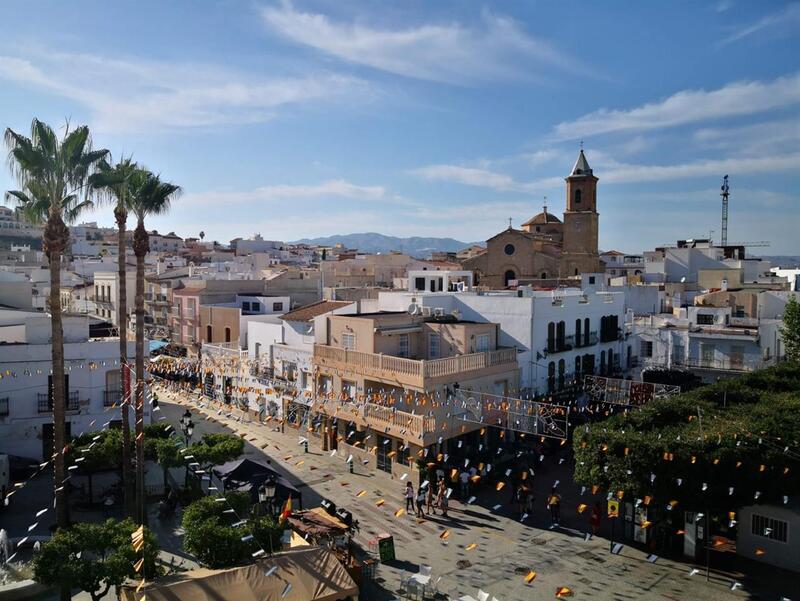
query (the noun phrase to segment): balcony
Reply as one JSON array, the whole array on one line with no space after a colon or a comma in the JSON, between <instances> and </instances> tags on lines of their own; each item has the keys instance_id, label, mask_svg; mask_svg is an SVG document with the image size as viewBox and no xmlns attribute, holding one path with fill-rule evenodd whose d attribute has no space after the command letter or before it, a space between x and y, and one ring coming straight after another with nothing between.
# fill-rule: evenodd
<instances>
[{"instance_id":1,"label":"balcony","mask_svg":"<svg viewBox=\"0 0 800 601\"><path fill-rule=\"evenodd\" d=\"M103 404L104 407L111 407L121 402L121 390L117 389L104 389Z\"/></svg>"},{"instance_id":2,"label":"balcony","mask_svg":"<svg viewBox=\"0 0 800 601\"><path fill-rule=\"evenodd\" d=\"M677 360L672 360L674 365L691 369L733 372L749 372L765 368L774 364L774 360L768 360L739 357L725 357L721 359L706 359L693 357Z\"/></svg>"},{"instance_id":3,"label":"balcony","mask_svg":"<svg viewBox=\"0 0 800 601\"><path fill-rule=\"evenodd\" d=\"M48 393L37 393L37 399L38 413L49 413L53 411L53 403ZM74 391L69 391L66 406L66 411L77 411L79 408L78 390Z\"/></svg>"},{"instance_id":4,"label":"balcony","mask_svg":"<svg viewBox=\"0 0 800 601\"><path fill-rule=\"evenodd\" d=\"M503 348L492 351L468 354L433 360L417 360L379 354L362 352L323 345L314 345L314 363L322 367L339 370L391 383L425 390L430 386L459 379L476 378L485 375L501 373L517 368L516 348Z\"/></svg>"},{"instance_id":5,"label":"balcony","mask_svg":"<svg viewBox=\"0 0 800 601\"><path fill-rule=\"evenodd\" d=\"M431 416L397 410L392 407L387 407L371 403L365 403L361 405L354 405L348 402L330 402L315 404L315 410L331 417L338 417L395 437L411 441L422 446L434 443L440 435L436 425L436 418Z\"/></svg>"}]
</instances>

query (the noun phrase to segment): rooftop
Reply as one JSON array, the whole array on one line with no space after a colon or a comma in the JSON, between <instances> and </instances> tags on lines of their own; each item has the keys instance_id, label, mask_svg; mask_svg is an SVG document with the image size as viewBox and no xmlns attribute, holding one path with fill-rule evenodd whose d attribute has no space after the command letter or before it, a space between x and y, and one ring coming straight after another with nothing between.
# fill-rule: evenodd
<instances>
[{"instance_id":1,"label":"rooftop","mask_svg":"<svg viewBox=\"0 0 800 601\"><path fill-rule=\"evenodd\" d=\"M303 306L288 312L282 315L281 319L287 321L310 322L316 317L335 310L343 308L354 303L347 301L333 301L323 300Z\"/></svg>"}]
</instances>

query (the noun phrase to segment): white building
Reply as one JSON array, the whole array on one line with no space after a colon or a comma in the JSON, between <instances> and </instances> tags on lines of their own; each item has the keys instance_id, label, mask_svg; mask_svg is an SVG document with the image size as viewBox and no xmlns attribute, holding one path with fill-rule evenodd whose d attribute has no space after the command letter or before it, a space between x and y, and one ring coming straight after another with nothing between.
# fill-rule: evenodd
<instances>
[{"instance_id":1,"label":"white building","mask_svg":"<svg viewBox=\"0 0 800 601\"><path fill-rule=\"evenodd\" d=\"M796 572L800 572L800 513L796 502L788 506L770 505L755 505L744 507L739 511L739 522L736 549L738 554L744 557ZM756 553L759 548L763 553Z\"/></svg>"},{"instance_id":2,"label":"white building","mask_svg":"<svg viewBox=\"0 0 800 601\"><path fill-rule=\"evenodd\" d=\"M42 235L42 228L19 219L15 210L4 206L0 206L0 236L9 236L31 238L40 238Z\"/></svg>"},{"instance_id":3,"label":"white building","mask_svg":"<svg viewBox=\"0 0 800 601\"><path fill-rule=\"evenodd\" d=\"M605 273L613 277L626 277L635 278L642 275L645 269L644 264L644 259L642 255L635 255L627 254L614 250L610 250L600 254L601 261L605 264Z\"/></svg>"},{"instance_id":4,"label":"white building","mask_svg":"<svg viewBox=\"0 0 800 601\"><path fill-rule=\"evenodd\" d=\"M424 314L438 311L456 315L461 319L500 324L499 346L516 347L520 374L520 387L523 393L542 394L557 390L569 381L587 374L623 375L632 359L634 350L630 342L626 341L624 295L618 292L593 292L570 289L543 291L522 289L514 291L472 292L380 292L375 310L395 311L400 310L420 311ZM447 272L434 272L430 275L439 275Z\"/></svg>"},{"instance_id":5,"label":"white building","mask_svg":"<svg viewBox=\"0 0 800 601\"><path fill-rule=\"evenodd\" d=\"M159 234L155 229L150 233L149 237L150 253L170 253L175 254L184 249L184 240L173 232L169 232L168 234Z\"/></svg>"},{"instance_id":6,"label":"white building","mask_svg":"<svg viewBox=\"0 0 800 601\"><path fill-rule=\"evenodd\" d=\"M52 450L52 402L50 388L52 382L51 369L51 323L48 315L36 312L7 309L0 309L0 373L4 374L0 382L0 452L38 459L51 456ZM121 410L110 406L120 401L119 338L90 338L90 317L65 314L63 319L67 417L67 434L73 436L85 431L102 428L105 422L118 422ZM128 356L135 355L135 342L128 342ZM149 404L145 404L145 421L150 422Z\"/></svg>"},{"instance_id":7,"label":"white building","mask_svg":"<svg viewBox=\"0 0 800 601\"><path fill-rule=\"evenodd\" d=\"M93 289L94 293L93 299L95 304L97 316L118 326L119 288L119 275L117 271L96 271L94 275ZM127 311L129 316L134 315L135 305L135 294L136 276L135 272L129 268L126 272Z\"/></svg>"},{"instance_id":8,"label":"white building","mask_svg":"<svg viewBox=\"0 0 800 601\"><path fill-rule=\"evenodd\" d=\"M773 365L784 357L785 351L780 335L781 319L732 317L732 308L695 306L673 310L674 314L665 314L634 319L631 335L639 356L638 363L640 368L656 367L689 369L707 381L712 382L718 377L725 377L764 368Z\"/></svg>"}]
</instances>

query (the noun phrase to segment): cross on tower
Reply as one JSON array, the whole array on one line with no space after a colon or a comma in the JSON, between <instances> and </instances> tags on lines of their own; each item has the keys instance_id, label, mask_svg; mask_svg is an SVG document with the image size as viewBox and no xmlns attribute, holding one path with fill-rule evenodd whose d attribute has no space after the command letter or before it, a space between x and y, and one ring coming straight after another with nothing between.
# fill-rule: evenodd
<instances>
[{"instance_id":1,"label":"cross on tower","mask_svg":"<svg viewBox=\"0 0 800 601\"><path fill-rule=\"evenodd\" d=\"M508 218L509 224L509 229L512 229L512 218L510 217Z\"/></svg>"},{"instance_id":2,"label":"cross on tower","mask_svg":"<svg viewBox=\"0 0 800 601\"><path fill-rule=\"evenodd\" d=\"M580 150L583 151L584 147L584 143L582 139L580 141Z\"/></svg>"}]
</instances>

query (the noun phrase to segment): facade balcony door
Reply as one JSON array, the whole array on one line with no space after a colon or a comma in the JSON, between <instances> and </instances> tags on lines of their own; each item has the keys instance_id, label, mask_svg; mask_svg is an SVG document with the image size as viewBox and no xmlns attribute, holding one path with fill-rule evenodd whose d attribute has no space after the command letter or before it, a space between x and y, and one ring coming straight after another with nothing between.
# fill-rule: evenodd
<instances>
[{"instance_id":1,"label":"facade balcony door","mask_svg":"<svg viewBox=\"0 0 800 601\"><path fill-rule=\"evenodd\" d=\"M377 448L376 452L377 468L391 474L392 470L392 459L389 454L392 449L391 439L377 434Z\"/></svg>"}]
</instances>

